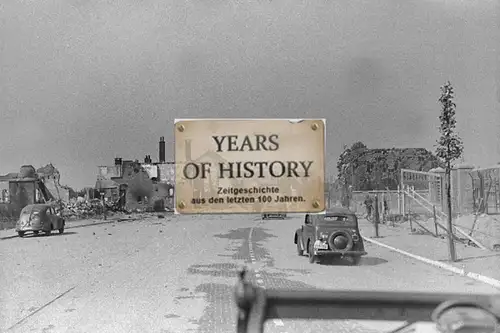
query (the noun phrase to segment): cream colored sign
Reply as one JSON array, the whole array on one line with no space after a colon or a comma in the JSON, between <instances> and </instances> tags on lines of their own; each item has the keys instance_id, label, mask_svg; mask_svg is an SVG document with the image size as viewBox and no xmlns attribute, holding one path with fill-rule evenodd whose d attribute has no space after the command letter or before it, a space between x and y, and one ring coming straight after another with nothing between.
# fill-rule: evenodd
<instances>
[{"instance_id":1,"label":"cream colored sign","mask_svg":"<svg viewBox=\"0 0 500 333\"><path fill-rule=\"evenodd\" d=\"M323 119L295 121L284 119L205 119L201 120L175 120L176 196L176 213L200 214L205 213L264 213L320 212L325 210L324 188L325 170L325 123Z\"/></svg>"}]
</instances>

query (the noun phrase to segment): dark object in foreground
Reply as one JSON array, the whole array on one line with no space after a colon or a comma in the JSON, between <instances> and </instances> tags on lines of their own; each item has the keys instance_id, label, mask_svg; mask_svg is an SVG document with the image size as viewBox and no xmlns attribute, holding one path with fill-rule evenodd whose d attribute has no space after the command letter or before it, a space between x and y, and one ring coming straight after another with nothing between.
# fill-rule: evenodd
<instances>
[{"instance_id":1,"label":"dark object in foreground","mask_svg":"<svg viewBox=\"0 0 500 333\"><path fill-rule=\"evenodd\" d=\"M245 280L247 270L243 269L239 274L239 280L235 289L235 298L238 308L237 333L259 333L264 332L264 321L271 319L280 318L299 319L358 320L402 321L411 323L435 321L442 328L456 327L450 332L459 332L465 327L472 327L480 329L474 332L483 332L494 333L499 324L500 312L500 295L489 296L485 295L394 292L339 291L319 290L289 291L267 290L254 286ZM467 315L479 310L482 314L482 320L477 320L477 313L475 313L476 320Z\"/></svg>"}]
</instances>

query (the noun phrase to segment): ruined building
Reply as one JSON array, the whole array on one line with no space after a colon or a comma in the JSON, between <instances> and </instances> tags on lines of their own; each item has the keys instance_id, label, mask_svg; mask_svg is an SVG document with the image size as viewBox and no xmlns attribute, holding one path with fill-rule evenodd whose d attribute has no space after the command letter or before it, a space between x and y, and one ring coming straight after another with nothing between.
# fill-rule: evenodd
<instances>
[{"instance_id":1,"label":"ruined building","mask_svg":"<svg viewBox=\"0 0 500 333\"><path fill-rule=\"evenodd\" d=\"M131 210L136 209L161 211L173 209L174 185L174 162L165 162L165 144L164 137L161 137L159 144L159 162L152 162L151 155L146 155L142 163L137 160L124 160L121 158L115 158L115 162L113 166L100 166L95 189L99 189L105 197L114 201L120 200L122 205Z\"/></svg>"},{"instance_id":2,"label":"ruined building","mask_svg":"<svg viewBox=\"0 0 500 333\"><path fill-rule=\"evenodd\" d=\"M37 170L32 165L23 165L18 173L10 173L0 177L1 194L0 211L0 217L9 219L18 217L21 210L27 205L37 203L53 201L69 201L69 187L60 184L60 173L51 163Z\"/></svg>"}]
</instances>

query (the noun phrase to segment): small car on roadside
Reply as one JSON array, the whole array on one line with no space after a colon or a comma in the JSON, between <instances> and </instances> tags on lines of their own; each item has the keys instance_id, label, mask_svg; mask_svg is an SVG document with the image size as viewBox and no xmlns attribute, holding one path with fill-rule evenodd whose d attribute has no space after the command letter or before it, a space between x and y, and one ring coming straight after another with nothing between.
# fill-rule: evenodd
<instances>
[{"instance_id":1,"label":"small car on roadside","mask_svg":"<svg viewBox=\"0 0 500 333\"><path fill-rule=\"evenodd\" d=\"M301 228L297 229L294 236L294 243L296 244L298 256L301 256L307 253L310 263L314 263L326 257L335 258L346 258L354 265L358 264L362 256L367 254L364 247L364 243L359 231L358 220L354 212L343 208L333 208L325 213L313 214L306 214L304 222Z\"/></svg>"},{"instance_id":2,"label":"small car on roadside","mask_svg":"<svg viewBox=\"0 0 500 333\"><path fill-rule=\"evenodd\" d=\"M283 213L266 213L262 214L262 220L273 219L285 219L287 216L287 214Z\"/></svg>"},{"instance_id":3,"label":"small car on roadside","mask_svg":"<svg viewBox=\"0 0 500 333\"><path fill-rule=\"evenodd\" d=\"M20 216L16 224L16 231L20 238L24 236L26 232L32 232L37 235L41 230L47 235L51 234L52 230L58 230L61 235L64 232L65 222L64 218L62 218L58 208L49 204L31 204L24 207L21 211Z\"/></svg>"}]
</instances>

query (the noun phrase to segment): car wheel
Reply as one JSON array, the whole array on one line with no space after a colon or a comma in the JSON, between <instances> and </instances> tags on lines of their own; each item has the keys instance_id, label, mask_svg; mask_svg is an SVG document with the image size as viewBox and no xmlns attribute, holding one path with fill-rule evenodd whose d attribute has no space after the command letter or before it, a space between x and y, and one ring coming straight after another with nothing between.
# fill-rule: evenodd
<instances>
[{"instance_id":1,"label":"car wheel","mask_svg":"<svg viewBox=\"0 0 500 333\"><path fill-rule=\"evenodd\" d=\"M48 236L51 234L51 230L47 230L49 231L44 231L45 235Z\"/></svg>"},{"instance_id":2,"label":"car wheel","mask_svg":"<svg viewBox=\"0 0 500 333\"><path fill-rule=\"evenodd\" d=\"M317 258L316 257L314 254L313 244L311 243L310 242L308 252L309 258L309 262L311 263L315 263Z\"/></svg>"},{"instance_id":3,"label":"car wheel","mask_svg":"<svg viewBox=\"0 0 500 333\"><path fill-rule=\"evenodd\" d=\"M24 237L25 232L23 231L19 231L18 234L19 237Z\"/></svg>"},{"instance_id":4,"label":"car wheel","mask_svg":"<svg viewBox=\"0 0 500 333\"><path fill-rule=\"evenodd\" d=\"M33 231L35 235L38 235L40 233L38 232L40 231L36 230L34 231Z\"/></svg>"},{"instance_id":5,"label":"car wheel","mask_svg":"<svg viewBox=\"0 0 500 333\"><path fill-rule=\"evenodd\" d=\"M297 240L297 252L298 256L303 256L304 252L303 247L302 249L301 241L299 240Z\"/></svg>"},{"instance_id":6,"label":"car wheel","mask_svg":"<svg viewBox=\"0 0 500 333\"><path fill-rule=\"evenodd\" d=\"M63 234L64 232L64 226L62 227L59 229L58 228L59 234Z\"/></svg>"}]
</instances>

